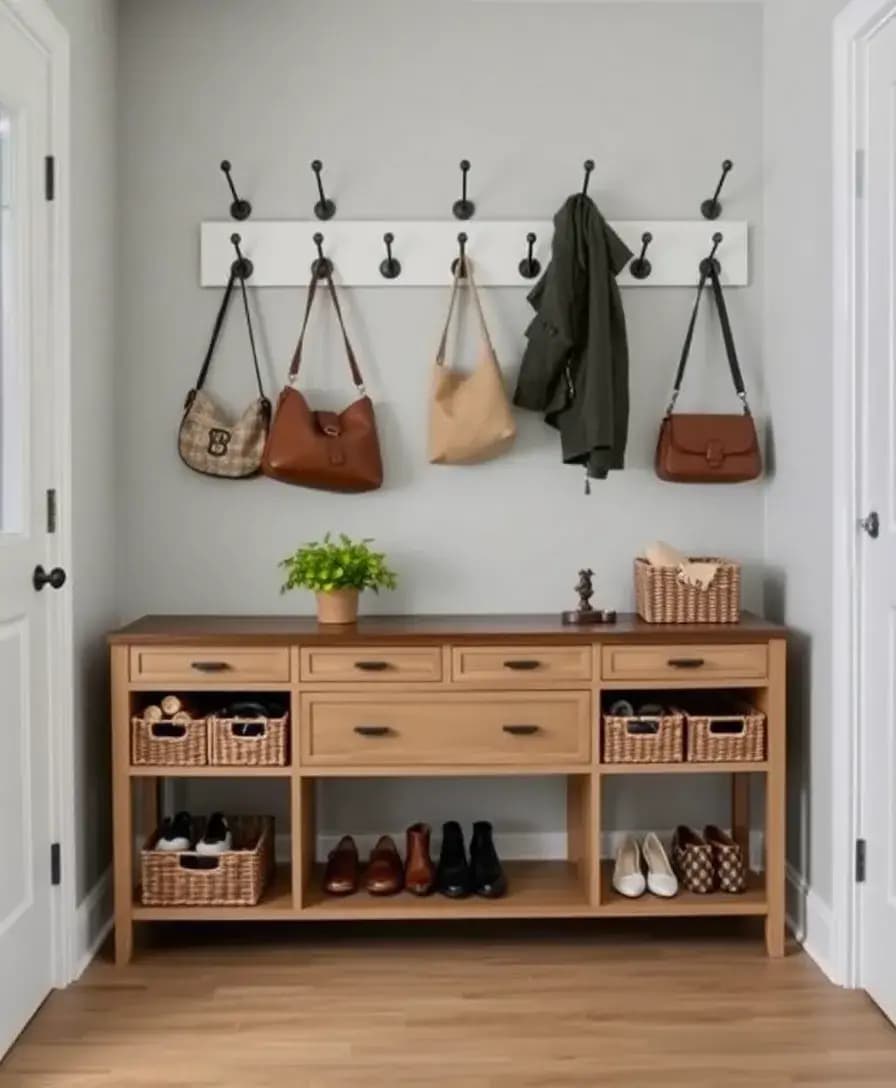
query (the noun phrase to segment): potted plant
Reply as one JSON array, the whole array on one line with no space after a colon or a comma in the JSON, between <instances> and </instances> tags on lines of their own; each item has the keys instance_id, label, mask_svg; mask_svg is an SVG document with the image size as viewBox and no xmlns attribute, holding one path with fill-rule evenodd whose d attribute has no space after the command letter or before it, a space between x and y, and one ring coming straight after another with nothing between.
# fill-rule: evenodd
<instances>
[{"instance_id":1,"label":"potted plant","mask_svg":"<svg viewBox=\"0 0 896 1088\"><path fill-rule=\"evenodd\" d=\"M370 550L371 539L353 541L343 533L335 541L328 532L321 542L313 541L300 546L294 554L282 560L280 564L287 572L281 592L303 587L316 593L319 623L347 624L356 622L358 613L358 595L361 590L370 589L377 593L381 587L394 589L397 583L396 574L386 566L385 554Z\"/></svg>"}]
</instances>

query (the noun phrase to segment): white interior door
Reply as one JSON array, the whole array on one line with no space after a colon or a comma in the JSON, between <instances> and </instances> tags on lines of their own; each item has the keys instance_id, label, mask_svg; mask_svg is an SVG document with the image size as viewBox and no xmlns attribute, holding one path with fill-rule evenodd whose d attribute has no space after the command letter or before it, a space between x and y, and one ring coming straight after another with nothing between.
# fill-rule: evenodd
<instances>
[{"instance_id":1,"label":"white interior door","mask_svg":"<svg viewBox=\"0 0 896 1088\"><path fill-rule=\"evenodd\" d=\"M867 244L865 275L867 305L864 312L863 487L867 513L879 523L867 522L862 545L862 688L860 822L866 845L866 880L861 887L860 953L861 983L889 1017L896 1023L896 20L892 20L874 37L867 56L866 198L864 207Z\"/></svg>"},{"instance_id":2,"label":"white interior door","mask_svg":"<svg viewBox=\"0 0 896 1088\"><path fill-rule=\"evenodd\" d=\"M0 707L0 1040L1 1056L50 990L52 975L50 856L50 782L48 732L48 613L55 595L51 588L37 593L32 583L33 571L48 555L46 500L52 438L46 405L49 388L49 217L44 188L45 157L49 146L49 62L47 56L16 21L6 3L0 0Z\"/></svg>"}]
</instances>

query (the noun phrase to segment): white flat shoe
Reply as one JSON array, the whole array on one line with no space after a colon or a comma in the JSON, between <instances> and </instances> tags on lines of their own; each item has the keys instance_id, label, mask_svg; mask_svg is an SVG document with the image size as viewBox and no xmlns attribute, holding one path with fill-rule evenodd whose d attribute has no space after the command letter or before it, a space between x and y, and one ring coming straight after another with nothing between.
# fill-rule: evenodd
<instances>
[{"instance_id":1,"label":"white flat shoe","mask_svg":"<svg viewBox=\"0 0 896 1088\"><path fill-rule=\"evenodd\" d=\"M655 833L651 832L644 839L642 847L644 859L647 866L647 888L654 895L665 898L674 897L678 891L678 882L671 867L668 857L660 839Z\"/></svg>"},{"instance_id":2,"label":"white flat shoe","mask_svg":"<svg viewBox=\"0 0 896 1088\"><path fill-rule=\"evenodd\" d=\"M629 898L637 898L644 894L647 885L641 866L641 853L637 840L631 835L625 837L617 852L613 876L613 887L619 894Z\"/></svg>"}]
</instances>

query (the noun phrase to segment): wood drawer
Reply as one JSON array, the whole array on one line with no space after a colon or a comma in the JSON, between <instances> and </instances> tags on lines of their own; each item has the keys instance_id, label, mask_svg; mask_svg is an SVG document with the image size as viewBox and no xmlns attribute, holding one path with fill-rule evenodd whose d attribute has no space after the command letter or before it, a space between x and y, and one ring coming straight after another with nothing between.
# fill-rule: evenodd
<instances>
[{"instance_id":1,"label":"wood drawer","mask_svg":"<svg viewBox=\"0 0 896 1088\"><path fill-rule=\"evenodd\" d=\"M452 648L452 678L456 683L473 684L487 683L492 686L502 684L521 685L525 684L590 682L592 675L592 645L562 647L494 646L461 646Z\"/></svg>"},{"instance_id":2,"label":"wood drawer","mask_svg":"<svg viewBox=\"0 0 896 1088\"><path fill-rule=\"evenodd\" d=\"M606 645L602 647L602 678L606 680L682 681L764 679L767 675L767 644L717 645L658 645L646 646Z\"/></svg>"},{"instance_id":3,"label":"wood drawer","mask_svg":"<svg viewBox=\"0 0 896 1088\"><path fill-rule=\"evenodd\" d=\"M234 683L288 683L290 679L290 652L288 647L229 648L225 647L170 647L156 646L140 647L132 646L130 650L130 680L134 682L168 685L187 682L208 684L219 683L230 685Z\"/></svg>"},{"instance_id":4,"label":"wood drawer","mask_svg":"<svg viewBox=\"0 0 896 1088\"><path fill-rule=\"evenodd\" d=\"M432 695L398 694L376 698L366 693L311 693L301 696L301 757L303 765L350 766L514 765L587 764L591 757L590 694L586 692L563 693L531 692L518 696L498 693L466 694L446 692Z\"/></svg>"},{"instance_id":5,"label":"wood drawer","mask_svg":"<svg viewBox=\"0 0 896 1088\"><path fill-rule=\"evenodd\" d=\"M360 646L351 648L303 648L300 653L300 674L302 682L436 682L442 679L442 647L408 647Z\"/></svg>"}]
</instances>

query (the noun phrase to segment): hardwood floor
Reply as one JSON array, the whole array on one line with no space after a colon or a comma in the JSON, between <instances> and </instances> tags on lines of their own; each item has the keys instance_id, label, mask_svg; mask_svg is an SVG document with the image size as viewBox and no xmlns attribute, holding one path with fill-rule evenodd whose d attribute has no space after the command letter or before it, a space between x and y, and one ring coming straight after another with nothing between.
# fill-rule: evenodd
<instances>
[{"instance_id":1,"label":"hardwood floor","mask_svg":"<svg viewBox=\"0 0 896 1088\"><path fill-rule=\"evenodd\" d=\"M862 993L837 990L801 952L776 961L766 958L752 919L665 921L499 923L383 926L369 924L183 927L152 926L153 953L117 970L106 952L71 989L52 995L0 1067L0 1088L303 1088L462 1085L466 1088L550 1088L617 1085L669 1088L780 1088L791 1085L893 1088L896 1083L896 1032Z\"/></svg>"}]
</instances>

